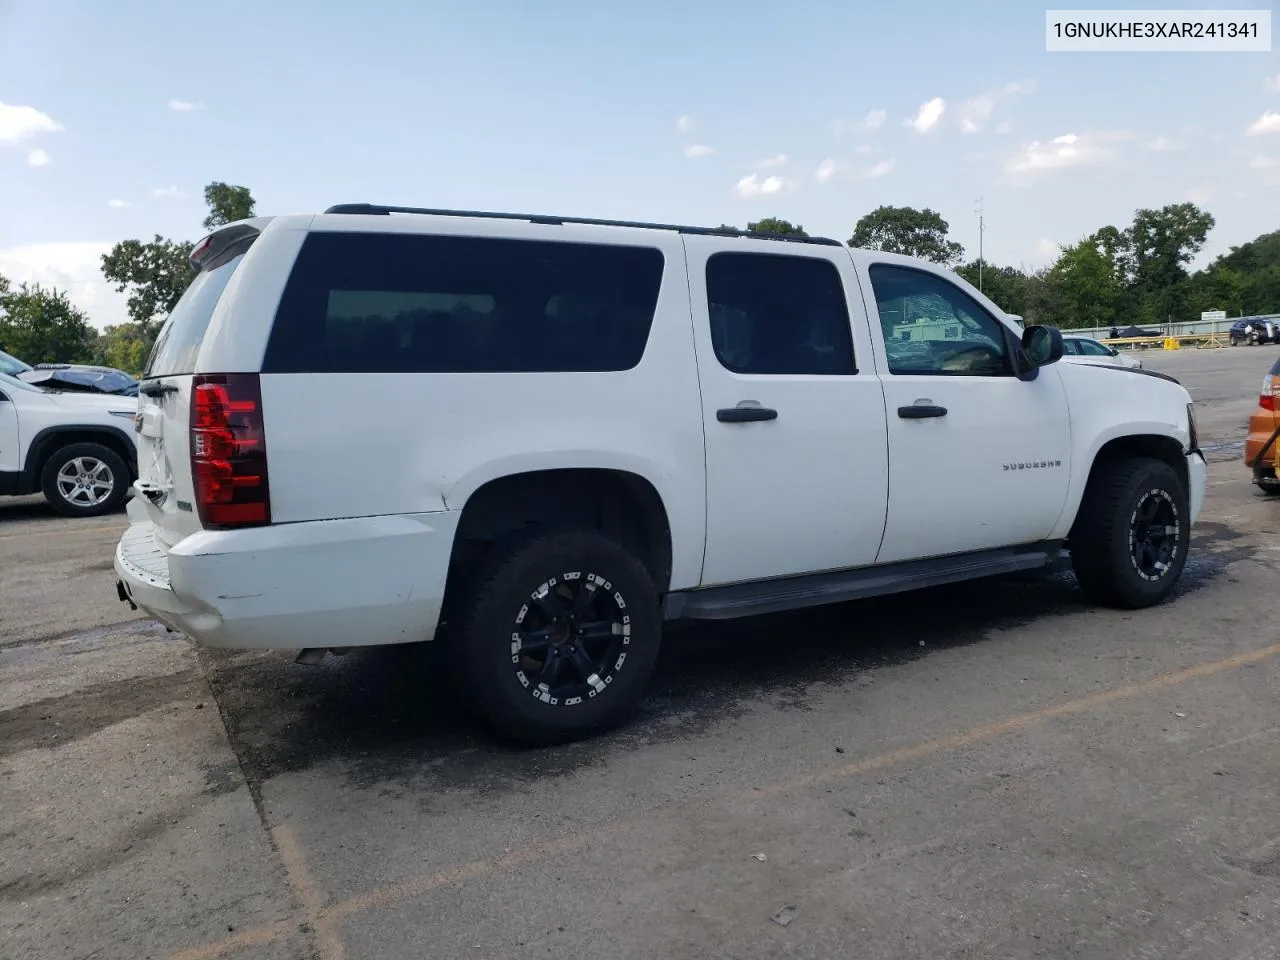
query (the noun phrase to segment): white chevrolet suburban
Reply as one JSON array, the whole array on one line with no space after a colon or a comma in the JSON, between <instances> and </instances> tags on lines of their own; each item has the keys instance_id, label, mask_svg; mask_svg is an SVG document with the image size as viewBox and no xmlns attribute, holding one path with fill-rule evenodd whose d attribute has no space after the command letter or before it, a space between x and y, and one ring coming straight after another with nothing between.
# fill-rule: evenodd
<instances>
[{"instance_id":1,"label":"white chevrolet suburban","mask_svg":"<svg viewBox=\"0 0 1280 960\"><path fill-rule=\"evenodd\" d=\"M41 492L53 508L65 516L96 516L117 510L124 501L135 475L137 457L133 437L137 402L134 397L75 391L33 384L0 372L0 495L23 495Z\"/></svg>"},{"instance_id":2,"label":"white chevrolet suburban","mask_svg":"<svg viewBox=\"0 0 1280 960\"><path fill-rule=\"evenodd\" d=\"M220 227L193 250L197 276L164 325L140 387L137 438L140 474L115 560L120 598L200 643L218 647L303 649L300 659L355 646L443 639L471 703L505 735L540 744L581 736L616 722L641 695L656 659L664 618L723 619L817 605L1046 566L1066 549L1085 594L1101 603L1136 609L1164 600L1177 585L1206 486L1189 393L1173 379L1147 370L1064 364L1058 330L1017 326L971 285L937 265L815 238L743 235L668 225L350 204L312 215L252 219Z\"/></svg>"}]
</instances>

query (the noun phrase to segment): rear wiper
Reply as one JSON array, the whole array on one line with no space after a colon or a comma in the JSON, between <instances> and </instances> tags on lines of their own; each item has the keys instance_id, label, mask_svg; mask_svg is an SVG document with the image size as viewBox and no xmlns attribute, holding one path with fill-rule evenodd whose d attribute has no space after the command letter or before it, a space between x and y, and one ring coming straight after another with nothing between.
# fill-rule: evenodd
<instances>
[{"instance_id":1,"label":"rear wiper","mask_svg":"<svg viewBox=\"0 0 1280 960\"><path fill-rule=\"evenodd\" d=\"M177 385L169 383L158 382L153 382L145 383L139 386L139 393L146 396L153 397L160 397L169 393L176 393L179 389Z\"/></svg>"}]
</instances>

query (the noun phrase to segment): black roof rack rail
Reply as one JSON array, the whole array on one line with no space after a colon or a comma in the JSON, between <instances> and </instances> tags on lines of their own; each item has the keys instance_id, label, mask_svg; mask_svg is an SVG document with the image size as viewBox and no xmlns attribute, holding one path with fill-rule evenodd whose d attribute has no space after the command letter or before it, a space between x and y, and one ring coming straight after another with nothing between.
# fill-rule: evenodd
<instances>
[{"instance_id":1,"label":"black roof rack rail","mask_svg":"<svg viewBox=\"0 0 1280 960\"><path fill-rule=\"evenodd\" d=\"M362 203L345 203L331 206L324 210L324 214L373 215L410 214L485 219L513 220L548 225L568 224L662 230L694 235L731 236L804 243L826 246L844 246L838 241L830 238L741 231L692 226L565 216L455 210Z\"/></svg>"}]
</instances>

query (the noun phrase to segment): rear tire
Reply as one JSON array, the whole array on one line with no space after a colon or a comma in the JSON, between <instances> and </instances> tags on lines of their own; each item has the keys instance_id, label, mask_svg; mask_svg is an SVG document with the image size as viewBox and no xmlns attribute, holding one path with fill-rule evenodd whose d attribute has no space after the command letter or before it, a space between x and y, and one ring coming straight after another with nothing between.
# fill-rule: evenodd
<instances>
[{"instance_id":1,"label":"rear tire","mask_svg":"<svg viewBox=\"0 0 1280 960\"><path fill-rule=\"evenodd\" d=\"M1173 467L1161 460L1134 457L1117 460L1099 466L1089 481L1069 541L1072 564L1081 589L1092 602L1124 609L1137 609L1161 603L1174 591L1185 565L1190 538L1189 499L1187 488Z\"/></svg>"},{"instance_id":2,"label":"rear tire","mask_svg":"<svg viewBox=\"0 0 1280 960\"><path fill-rule=\"evenodd\" d=\"M129 471L123 459L110 448L97 443L83 442L70 444L55 450L46 462L41 473L42 493L56 512L68 517L92 517L114 512L124 503L130 487Z\"/></svg>"},{"instance_id":3,"label":"rear tire","mask_svg":"<svg viewBox=\"0 0 1280 960\"><path fill-rule=\"evenodd\" d=\"M481 566L460 612L455 652L467 698L491 727L506 737L531 745L548 745L583 738L616 725L630 713L643 694L656 662L662 634L662 615L657 591L647 567L623 546L593 531L568 531L539 536L498 548Z\"/></svg>"}]
</instances>

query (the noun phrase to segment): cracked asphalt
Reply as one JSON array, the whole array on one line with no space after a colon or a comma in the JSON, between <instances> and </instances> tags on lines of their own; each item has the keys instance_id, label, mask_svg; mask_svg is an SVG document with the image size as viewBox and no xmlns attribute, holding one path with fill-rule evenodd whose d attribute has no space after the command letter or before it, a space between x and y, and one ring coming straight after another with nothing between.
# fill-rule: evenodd
<instances>
[{"instance_id":1,"label":"cracked asphalt","mask_svg":"<svg viewBox=\"0 0 1280 960\"><path fill-rule=\"evenodd\" d=\"M497 742L463 718L429 647L363 652L304 667L283 653L205 653L117 602L110 559L125 516L69 522L33 498L0 502L0 958L325 960L442 957L710 957L1280 958L1280 608L1276 586L1280 503L1254 491L1241 462L1244 423L1275 347L1148 353L1145 363L1183 379L1195 395L1210 466L1210 490L1178 597L1158 608L1130 614L1086 607L1068 569L776 617L671 630L649 700L627 728L590 742L552 750L517 750Z\"/></svg>"}]
</instances>

